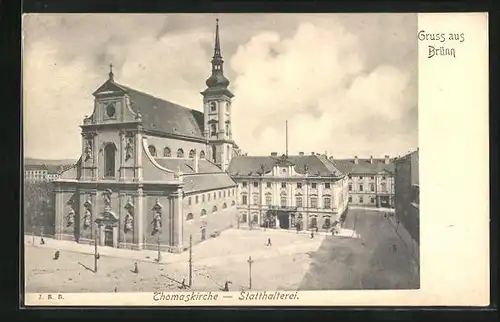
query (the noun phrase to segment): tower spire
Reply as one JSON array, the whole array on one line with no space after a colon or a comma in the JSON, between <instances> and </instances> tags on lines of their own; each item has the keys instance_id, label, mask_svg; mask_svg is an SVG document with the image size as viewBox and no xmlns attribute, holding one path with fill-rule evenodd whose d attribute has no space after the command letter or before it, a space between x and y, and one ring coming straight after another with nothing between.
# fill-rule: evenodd
<instances>
[{"instance_id":1,"label":"tower spire","mask_svg":"<svg viewBox=\"0 0 500 322\"><path fill-rule=\"evenodd\" d=\"M216 31L215 40L214 53L214 57L212 58L222 58L220 45L219 30L219 20L217 17L216 22Z\"/></svg>"},{"instance_id":2,"label":"tower spire","mask_svg":"<svg viewBox=\"0 0 500 322\"><path fill-rule=\"evenodd\" d=\"M207 79L206 84L209 88L222 88L224 89L228 87L230 82L226 78L223 73L223 64L224 62L222 56L220 43L219 28L219 20L217 17L216 22L216 30L215 35L214 54L211 62L212 66L212 72L211 76Z\"/></svg>"},{"instance_id":3,"label":"tower spire","mask_svg":"<svg viewBox=\"0 0 500 322\"><path fill-rule=\"evenodd\" d=\"M113 66L111 62L109 66L110 67L110 71L108 75L109 75L109 80L114 81Z\"/></svg>"}]
</instances>

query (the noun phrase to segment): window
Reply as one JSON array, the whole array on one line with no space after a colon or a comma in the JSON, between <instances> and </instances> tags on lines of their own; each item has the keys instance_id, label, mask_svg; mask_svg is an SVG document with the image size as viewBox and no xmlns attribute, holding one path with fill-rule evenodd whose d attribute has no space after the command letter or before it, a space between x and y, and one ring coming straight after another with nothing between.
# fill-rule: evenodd
<instances>
[{"instance_id":1,"label":"window","mask_svg":"<svg viewBox=\"0 0 500 322\"><path fill-rule=\"evenodd\" d=\"M327 209L331 208L331 198L327 197L326 196L323 200L323 206L324 206L323 208Z\"/></svg>"},{"instance_id":2,"label":"window","mask_svg":"<svg viewBox=\"0 0 500 322\"><path fill-rule=\"evenodd\" d=\"M363 185L359 185L359 191L363 191Z\"/></svg>"},{"instance_id":3,"label":"window","mask_svg":"<svg viewBox=\"0 0 500 322\"><path fill-rule=\"evenodd\" d=\"M321 228L325 229L329 229L331 225L331 222L330 217L324 217L323 223L323 227Z\"/></svg>"},{"instance_id":4,"label":"window","mask_svg":"<svg viewBox=\"0 0 500 322\"><path fill-rule=\"evenodd\" d=\"M246 223L247 221L247 214L242 214L242 217L241 222Z\"/></svg>"},{"instance_id":5,"label":"window","mask_svg":"<svg viewBox=\"0 0 500 322\"><path fill-rule=\"evenodd\" d=\"M212 145L212 161L215 162L216 162L217 156L217 150L215 145Z\"/></svg>"},{"instance_id":6,"label":"window","mask_svg":"<svg viewBox=\"0 0 500 322\"><path fill-rule=\"evenodd\" d=\"M253 203L254 205L258 205L259 203L259 195L257 194L253 194Z\"/></svg>"},{"instance_id":7,"label":"window","mask_svg":"<svg viewBox=\"0 0 500 322\"><path fill-rule=\"evenodd\" d=\"M227 204L225 203L224 202L222 208L225 209L227 208Z\"/></svg>"},{"instance_id":8,"label":"window","mask_svg":"<svg viewBox=\"0 0 500 322\"><path fill-rule=\"evenodd\" d=\"M325 189L330 189L330 183L325 183Z\"/></svg>"},{"instance_id":9,"label":"window","mask_svg":"<svg viewBox=\"0 0 500 322\"><path fill-rule=\"evenodd\" d=\"M216 213L218 209L217 208L216 206L213 206L212 211L212 213Z\"/></svg>"},{"instance_id":10,"label":"window","mask_svg":"<svg viewBox=\"0 0 500 322\"><path fill-rule=\"evenodd\" d=\"M192 203L192 199L190 196L188 199L188 205L191 205Z\"/></svg>"},{"instance_id":11,"label":"window","mask_svg":"<svg viewBox=\"0 0 500 322\"><path fill-rule=\"evenodd\" d=\"M287 196L286 194L282 194L280 197L280 204L282 208L285 208L287 205Z\"/></svg>"},{"instance_id":12,"label":"window","mask_svg":"<svg viewBox=\"0 0 500 322\"><path fill-rule=\"evenodd\" d=\"M373 176L369 179L374 180L374 177Z\"/></svg>"},{"instance_id":13,"label":"window","mask_svg":"<svg viewBox=\"0 0 500 322\"><path fill-rule=\"evenodd\" d=\"M297 188L300 189L302 188L302 183L298 182L300 183L297 183Z\"/></svg>"},{"instance_id":14,"label":"window","mask_svg":"<svg viewBox=\"0 0 500 322\"><path fill-rule=\"evenodd\" d=\"M200 158L201 159L205 159L205 152L202 150L200 153L199 159Z\"/></svg>"},{"instance_id":15,"label":"window","mask_svg":"<svg viewBox=\"0 0 500 322\"><path fill-rule=\"evenodd\" d=\"M213 194L214 198L215 201L217 199L217 195L215 191Z\"/></svg>"},{"instance_id":16,"label":"window","mask_svg":"<svg viewBox=\"0 0 500 322\"><path fill-rule=\"evenodd\" d=\"M348 202L351 203L352 202L352 198L350 195L348 198Z\"/></svg>"},{"instance_id":17,"label":"window","mask_svg":"<svg viewBox=\"0 0 500 322\"><path fill-rule=\"evenodd\" d=\"M189 213L186 218L186 222L187 221L193 220L194 217L192 213Z\"/></svg>"},{"instance_id":18,"label":"window","mask_svg":"<svg viewBox=\"0 0 500 322\"><path fill-rule=\"evenodd\" d=\"M195 196L195 204L198 204L199 200L198 196Z\"/></svg>"},{"instance_id":19,"label":"window","mask_svg":"<svg viewBox=\"0 0 500 322\"><path fill-rule=\"evenodd\" d=\"M316 217L312 217L311 220L311 228L316 228L317 226L317 219Z\"/></svg>"},{"instance_id":20,"label":"window","mask_svg":"<svg viewBox=\"0 0 500 322\"><path fill-rule=\"evenodd\" d=\"M257 215L253 215L253 223L258 223L258 216Z\"/></svg>"},{"instance_id":21,"label":"window","mask_svg":"<svg viewBox=\"0 0 500 322\"><path fill-rule=\"evenodd\" d=\"M105 158L104 157L105 165L105 177L114 177L115 175L115 145L110 143L105 146L104 152Z\"/></svg>"},{"instance_id":22,"label":"window","mask_svg":"<svg viewBox=\"0 0 500 322\"><path fill-rule=\"evenodd\" d=\"M245 188L247 187L247 182L242 182L242 187Z\"/></svg>"},{"instance_id":23,"label":"window","mask_svg":"<svg viewBox=\"0 0 500 322\"><path fill-rule=\"evenodd\" d=\"M352 191L352 184L349 184L348 186L348 190L351 191Z\"/></svg>"},{"instance_id":24,"label":"window","mask_svg":"<svg viewBox=\"0 0 500 322\"><path fill-rule=\"evenodd\" d=\"M189 154L189 158L195 158L196 154L196 152L193 148L192 150L190 150Z\"/></svg>"},{"instance_id":25,"label":"window","mask_svg":"<svg viewBox=\"0 0 500 322\"><path fill-rule=\"evenodd\" d=\"M281 185L282 188L286 188L286 182L282 182Z\"/></svg>"},{"instance_id":26,"label":"window","mask_svg":"<svg viewBox=\"0 0 500 322\"><path fill-rule=\"evenodd\" d=\"M269 192L267 195L266 193L265 199L266 201L266 205L270 206L272 203L272 196Z\"/></svg>"},{"instance_id":27,"label":"window","mask_svg":"<svg viewBox=\"0 0 500 322\"><path fill-rule=\"evenodd\" d=\"M359 198L359 203L363 203L363 198L361 195Z\"/></svg>"},{"instance_id":28,"label":"window","mask_svg":"<svg viewBox=\"0 0 500 322\"><path fill-rule=\"evenodd\" d=\"M311 197L310 200L310 207L313 208L317 208L317 197Z\"/></svg>"},{"instance_id":29,"label":"window","mask_svg":"<svg viewBox=\"0 0 500 322\"><path fill-rule=\"evenodd\" d=\"M207 195L207 200L210 201L211 199L211 195L209 192Z\"/></svg>"},{"instance_id":30,"label":"window","mask_svg":"<svg viewBox=\"0 0 500 322\"><path fill-rule=\"evenodd\" d=\"M207 215L207 211L204 209L201 210L201 215L202 217Z\"/></svg>"},{"instance_id":31,"label":"window","mask_svg":"<svg viewBox=\"0 0 500 322\"><path fill-rule=\"evenodd\" d=\"M375 187L373 183L371 183L370 186L370 191L374 192L372 191L376 190L374 189Z\"/></svg>"},{"instance_id":32,"label":"window","mask_svg":"<svg viewBox=\"0 0 500 322\"><path fill-rule=\"evenodd\" d=\"M225 105L226 107L226 112L229 112L230 108L230 105L227 101Z\"/></svg>"},{"instance_id":33,"label":"window","mask_svg":"<svg viewBox=\"0 0 500 322\"><path fill-rule=\"evenodd\" d=\"M178 149L177 152L177 157L179 158L183 158L184 156L184 151L182 149Z\"/></svg>"},{"instance_id":34,"label":"window","mask_svg":"<svg viewBox=\"0 0 500 322\"><path fill-rule=\"evenodd\" d=\"M243 205L247 205L247 195L242 195L242 203Z\"/></svg>"},{"instance_id":35,"label":"window","mask_svg":"<svg viewBox=\"0 0 500 322\"><path fill-rule=\"evenodd\" d=\"M300 196L296 196L296 207L303 207L302 197Z\"/></svg>"},{"instance_id":36,"label":"window","mask_svg":"<svg viewBox=\"0 0 500 322\"><path fill-rule=\"evenodd\" d=\"M256 181L255 182L254 180L253 185L256 189L259 185L260 184Z\"/></svg>"},{"instance_id":37,"label":"window","mask_svg":"<svg viewBox=\"0 0 500 322\"><path fill-rule=\"evenodd\" d=\"M205 194L202 194L202 201L204 204L205 200Z\"/></svg>"},{"instance_id":38,"label":"window","mask_svg":"<svg viewBox=\"0 0 500 322\"><path fill-rule=\"evenodd\" d=\"M210 108L211 112L215 112L217 108L217 106L216 102L212 102L214 101L210 102Z\"/></svg>"},{"instance_id":39,"label":"window","mask_svg":"<svg viewBox=\"0 0 500 322\"><path fill-rule=\"evenodd\" d=\"M362 180L364 178L361 176L359 176L359 179Z\"/></svg>"},{"instance_id":40,"label":"window","mask_svg":"<svg viewBox=\"0 0 500 322\"><path fill-rule=\"evenodd\" d=\"M386 180L386 176L384 176L383 175L382 180Z\"/></svg>"},{"instance_id":41,"label":"window","mask_svg":"<svg viewBox=\"0 0 500 322\"><path fill-rule=\"evenodd\" d=\"M373 205L375 202L375 198L371 198L370 201Z\"/></svg>"},{"instance_id":42,"label":"window","mask_svg":"<svg viewBox=\"0 0 500 322\"><path fill-rule=\"evenodd\" d=\"M222 193L223 192L219 191L219 198L222 198Z\"/></svg>"},{"instance_id":43,"label":"window","mask_svg":"<svg viewBox=\"0 0 500 322\"><path fill-rule=\"evenodd\" d=\"M148 148L150 154L154 157L156 157L156 149L153 145L149 145Z\"/></svg>"},{"instance_id":44,"label":"window","mask_svg":"<svg viewBox=\"0 0 500 322\"><path fill-rule=\"evenodd\" d=\"M312 189L316 189L317 188L317 184L315 183L311 183L311 187Z\"/></svg>"},{"instance_id":45,"label":"window","mask_svg":"<svg viewBox=\"0 0 500 322\"><path fill-rule=\"evenodd\" d=\"M163 152L163 156L166 157L171 157L171 152L170 148L166 147L165 147Z\"/></svg>"},{"instance_id":46,"label":"window","mask_svg":"<svg viewBox=\"0 0 500 322\"><path fill-rule=\"evenodd\" d=\"M350 174L348 174L348 179L352 179L352 175Z\"/></svg>"},{"instance_id":47,"label":"window","mask_svg":"<svg viewBox=\"0 0 500 322\"><path fill-rule=\"evenodd\" d=\"M267 182L267 185L266 183L267 188L271 188L272 186L271 182Z\"/></svg>"},{"instance_id":48,"label":"window","mask_svg":"<svg viewBox=\"0 0 500 322\"><path fill-rule=\"evenodd\" d=\"M383 192L387 192L387 185L384 181L382 184L381 182L381 191Z\"/></svg>"},{"instance_id":49,"label":"window","mask_svg":"<svg viewBox=\"0 0 500 322\"><path fill-rule=\"evenodd\" d=\"M211 136L216 136L217 134L217 127L215 123L212 123L210 127L211 131Z\"/></svg>"},{"instance_id":50,"label":"window","mask_svg":"<svg viewBox=\"0 0 500 322\"><path fill-rule=\"evenodd\" d=\"M225 131L226 135L229 135L229 125L227 122L225 125Z\"/></svg>"}]
</instances>

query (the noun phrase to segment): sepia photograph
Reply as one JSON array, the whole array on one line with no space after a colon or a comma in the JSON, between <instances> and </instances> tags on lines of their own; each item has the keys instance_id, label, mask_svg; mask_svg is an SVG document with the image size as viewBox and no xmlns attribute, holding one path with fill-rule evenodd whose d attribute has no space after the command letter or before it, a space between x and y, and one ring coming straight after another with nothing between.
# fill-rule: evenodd
<instances>
[{"instance_id":1,"label":"sepia photograph","mask_svg":"<svg viewBox=\"0 0 500 322\"><path fill-rule=\"evenodd\" d=\"M292 300L301 291L420 290L420 269L419 70L418 13L327 14L224 14L29 14L23 16L23 64L24 268L24 292L64 297L63 293L118 293L151 292L157 299L184 292L237 292L239 299L277 295L279 291Z\"/></svg>"}]
</instances>

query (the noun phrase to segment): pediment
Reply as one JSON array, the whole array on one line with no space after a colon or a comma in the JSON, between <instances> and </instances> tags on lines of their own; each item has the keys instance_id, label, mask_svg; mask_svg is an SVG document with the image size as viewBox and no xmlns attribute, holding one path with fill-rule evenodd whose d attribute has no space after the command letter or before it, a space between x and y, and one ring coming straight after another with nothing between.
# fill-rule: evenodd
<instances>
[{"instance_id":1,"label":"pediment","mask_svg":"<svg viewBox=\"0 0 500 322\"><path fill-rule=\"evenodd\" d=\"M96 219L97 222L100 222L106 224L113 224L118 222L119 220L118 216L112 211L104 211L99 218Z\"/></svg>"},{"instance_id":2,"label":"pediment","mask_svg":"<svg viewBox=\"0 0 500 322\"><path fill-rule=\"evenodd\" d=\"M109 80L108 80L97 89L93 94L94 96L102 94L113 94L117 95L124 94L127 92L124 89L115 83Z\"/></svg>"}]
</instances>

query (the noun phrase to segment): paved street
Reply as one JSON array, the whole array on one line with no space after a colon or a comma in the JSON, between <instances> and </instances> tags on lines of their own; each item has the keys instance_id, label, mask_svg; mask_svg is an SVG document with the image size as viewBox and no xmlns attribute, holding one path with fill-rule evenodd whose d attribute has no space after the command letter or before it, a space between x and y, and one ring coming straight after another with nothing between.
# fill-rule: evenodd
<instances>
[{"instance_id":1,"label":"paved street","mask_svg":"<svg viewBox=\"0 0 500 322\"><path fill-rule=\"evenodd\" d=\"M345 227L354 230L362 236L358 239L317 235L311 240L307 234L298 234L289 231L257 230L250 231L233 229L225 231L218 237L196 245L193 249L193 291L221 290L225 281L231 281L230 290L249 289L249 270L248 257L252 256L252 290L272 289L279 290L372 289L417 288L419 280L411 277L409 255L405 251L405 247L384 217L382 211L350 210ZM180 282L184 279L188 283L188 253L176 254L164 253L162 263L154 263L155 251L140 252L101 247L98 273L93 272L93 247L62 241L48 240L46 245L34 247L28 243L25 248L26 292L114 292L115 288L119 292L180 291ZM62 253L58 261L52 258L57 248ZM139 274L132 272L136 261L139 265ZM264 245L269 237L272 241L272 246ZM393 245L397 246L397 251L393 252Z\"/></svg>"},{"instance_id":2,"label":"paved street","mask_svg":"<svg viewBox=\"0 0 500 322\"><path fill-rule=\"evenodd\" d=\"M350 209L344 227L355 230L361 235L361 239L343 239L325 238L318 251L314 253L313 262L299 288L303 290L364 289L413 289L419 287L419 277L411 271L417 266L410 261L411 256L405 245L399 238L381 212L356 209ZM393 250L393 245L396 245L396 251Z\"/></svg>"}]
</instances>

